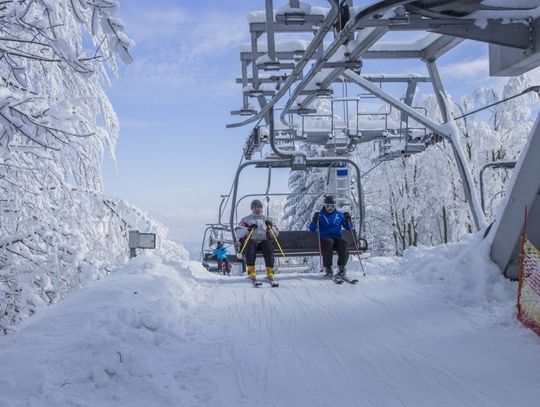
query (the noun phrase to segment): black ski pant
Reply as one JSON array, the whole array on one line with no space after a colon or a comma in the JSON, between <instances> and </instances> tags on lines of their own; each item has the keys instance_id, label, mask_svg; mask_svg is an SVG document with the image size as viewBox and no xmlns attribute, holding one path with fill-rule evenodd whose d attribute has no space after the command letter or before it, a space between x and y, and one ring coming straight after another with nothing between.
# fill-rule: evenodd
<instances>
[{"instance_id":1,"label":"black ski pant","mask_svg":"<svg viewBox=\"0 0 540 407\"><path fill-rule=\"evenodd\" d=\"M345 267L347 263L349 255L348 247L348 243L345 239L336 237L330 237L328 238L321 239L322 254L323 260L323 265L326 269L327 267L332 268L332 260L334 248L337 251L338 257L337 265L340 267Z\"/></svg>"},{"instance_id":2,"label":"black ski pant","mask_svg":"<svg viewBox=\"0 0 540 407\"><path fill-rule=\"evenodd\" d=\"M262 252L265 262L265 267L274 267L274 263L273 244L271 240L265 240L258 242L250 239L247 243L244 249L244 253L246 261L246 266L254 266L256 258L256 252L258 251ZM241 241L241 248L245 241L245 237L239 241Z\"/></svg>"},{"instance_id":3,"label":"black ski pant","mask_svg":"<svg viewBox=\"0 0 540 407\"><path fill-rule=\"evenodd\" d=\"M221 260L218 260L218 270L220 271L224 271L224 267L222 266L225 266L225 270L226 272L230 272L230 267L229 263L228 258L225 258Z\"/></svg>"}]
</instances>

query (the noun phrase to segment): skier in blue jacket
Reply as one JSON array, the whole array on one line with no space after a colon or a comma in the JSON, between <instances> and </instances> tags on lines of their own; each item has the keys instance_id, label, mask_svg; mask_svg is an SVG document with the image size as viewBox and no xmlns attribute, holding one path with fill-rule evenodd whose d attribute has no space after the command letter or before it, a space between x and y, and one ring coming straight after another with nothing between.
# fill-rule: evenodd
<instances>
[{"instance_id":1,"label":"skier in blue jacket","mask_svg":"<svg viewBox=\"0 0 540 407\"><path fill-rule=\"evenodd\" d=\"M330 277L333 275L332 266L333 249L337 251L338 257L337 264L339 268L337 276L345 276L347 263L349 254L347 241L343 238L341 232L342 228L348 230L352 229L351 215L347 212L341 212L336 209L336 201L333 195L325 196L324 205L320 212L315 212L308 229L313 232L319 230L320 235L322 255L326 276Z\"/></svg>"},{"instance_id":2,"label":"skier in blue jacket","mask_svg":"<svg viewBox=\"0 0 540 407\"><path fill-rule=\"evenodd\" d=\"M220 270L225 274L230 275L230 268L228 260L228 251L221 241L218 241L217 244L216 248L213 250L213 254L216 258L218 262L218 270ZM222 267L225 266L225 268Z\"/></svg>"}]
</instances>

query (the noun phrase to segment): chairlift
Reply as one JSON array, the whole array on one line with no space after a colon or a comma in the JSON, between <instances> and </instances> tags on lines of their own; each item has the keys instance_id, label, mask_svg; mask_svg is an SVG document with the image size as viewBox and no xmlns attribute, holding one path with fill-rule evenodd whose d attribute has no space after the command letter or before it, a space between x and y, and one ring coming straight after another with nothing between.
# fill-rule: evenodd
<instances>
[{"instance_id":1,"label":"chairlift","mask_svg":"<svg viewBox=\"0 0 540 407\"><path fill-rule=\"evenodd\" d=\"M217 259L214 255L213 251L217 242L222 242L229 249L235 246L231 231L229 227L218 223L219 224L208 224L204 232L200 255L200 260L204 267L209 271L216 272L220 272ZM246 271L243 264L235 255L236 254L229 253L228 257L229 263L231 266L235 264L240 264L242 268L242 272Z\"/></svg>"},{"instance_id":2,"label":"chairlift","mask_svg":"<svg viewBox=\"0 0 540 407\"><path fill-rule=\"evenodd\" d=\"M233 184L230 206L231 210L229 224L233 240L237 241L235 230L239 220L238 207L243 200L250 197L259 196L265 197L268 204L270 196L289 196L294 194L289 192L285 193L270 193L271 179L271 172L273 168L284 168L290 170L294 168L293 159L262 159L249 161L240 165L237 170ZM300 263L304 263L304 257L319 256L319 251L317 235L307 230L289 231L281 229L278 240L282 250L274 246L274 252L277 262L281 265L283 259L280 257L291 258L301 258ZM355 230L363 234L363 220L364 216L360 180L360 170L355 163L347 158L330 157L323 159L305 159L306 168L331 168L335 166L341 168L344 164L353 166L358 174L356 178L357 184L356 189L357 197L352 197L352 190L347 191L351 197L338 196L338 202L344 202L345 197L350 201L349 206L353 215L357 221ZM242 171L249 166L268 169L268 178L266 191L258 194L248 194L238 198L238 188ZM342 234L347 239L352 250L356 250L355 246L359 244L358 250L363 251L367 250L367 241L354 235L352 231L346 231ZM236 256L240 257L240 247L236 245ZM315 196L322 196L322 194L311 194ZM267 214L269 209L267 204ZM292 264L298 265L298 262Z\"/></svg>"}]
</instances>

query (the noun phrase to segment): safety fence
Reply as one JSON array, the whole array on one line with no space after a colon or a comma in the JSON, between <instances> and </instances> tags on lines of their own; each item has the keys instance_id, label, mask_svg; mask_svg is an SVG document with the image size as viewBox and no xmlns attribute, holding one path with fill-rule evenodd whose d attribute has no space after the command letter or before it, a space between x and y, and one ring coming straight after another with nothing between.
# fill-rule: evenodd
<instances>
[{"instance_id":1,"label":"safety fence","mask_svg":"<svg viewBox=\"0 0 540 407\"><path fill-rule=\"evenodd\" d=\"M518 318L524 324L540 336L540 250L533 245L528 239L526 235L523 235L521 241L521 260L519 278L517 308L518 314Z\"/></svg>"}]
</instances>

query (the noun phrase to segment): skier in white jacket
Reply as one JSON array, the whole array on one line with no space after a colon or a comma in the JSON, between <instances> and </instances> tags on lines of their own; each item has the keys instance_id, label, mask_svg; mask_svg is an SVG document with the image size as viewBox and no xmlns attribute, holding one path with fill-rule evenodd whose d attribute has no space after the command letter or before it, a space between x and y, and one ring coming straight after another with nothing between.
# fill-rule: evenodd
<instances>
[{"instance_id":1,"label":"skier in white jacket","mask_svg":"<svg viewBox=\"0 0 540 407\"><path fill-rule=\"evenodd\" d=\"M262 213L263 205L260 200L256 199L251 202L251 214L242 218L239 225L236 229L236 236L240 239L241 247L244 247L243 254L245 255L248 277L253 279L256 278L255 261L257 251L261 251L265 260L266 272L268 278L273 280L274 271L273 239L279 235L279 231L274 226L271 218L268 218Z\"/></svg>"}]
</instances>

